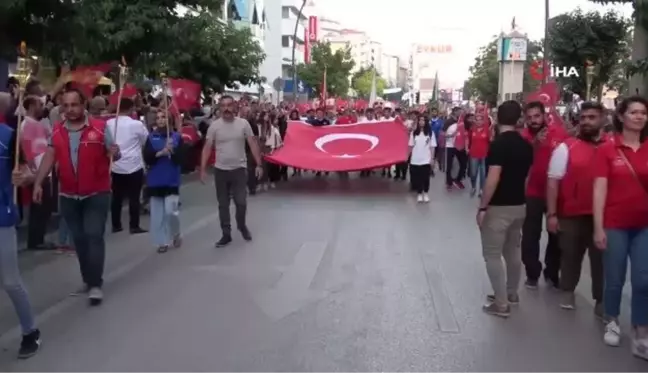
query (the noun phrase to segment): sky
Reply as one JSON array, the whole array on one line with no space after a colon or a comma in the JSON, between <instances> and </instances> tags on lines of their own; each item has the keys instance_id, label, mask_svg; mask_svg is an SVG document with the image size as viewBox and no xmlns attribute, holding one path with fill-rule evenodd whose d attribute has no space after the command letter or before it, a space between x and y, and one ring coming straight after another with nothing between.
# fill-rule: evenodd
<instances>
[{"instance_id":1,"label":"sky","mask_svg":"<svg viewBox=\"0 0 648 373\"><path fill-rule=\"evenodd\" d=\"M493 36L503 31L508 32L511 28L511 22L514 16L520 32L527 33L532 40L541 39L544 35L544 0L405 0L387 1L365 0L316 0L317 12L321 15L341 22L344 27L366 31L371 38L383 44L384 53L399 55L403 58L408 58L412 44L444 45L451 44L453 48L453 54L439 68L439 80L442 88L460 88L469 75L468 68L472 65L480 47L487 44ZM629 18L633 8L629 5L602 6L585 0L550 0L550 17L574 10L580 7L583 11L612 9L622 13Z\"/></svg>"}]
</instances>

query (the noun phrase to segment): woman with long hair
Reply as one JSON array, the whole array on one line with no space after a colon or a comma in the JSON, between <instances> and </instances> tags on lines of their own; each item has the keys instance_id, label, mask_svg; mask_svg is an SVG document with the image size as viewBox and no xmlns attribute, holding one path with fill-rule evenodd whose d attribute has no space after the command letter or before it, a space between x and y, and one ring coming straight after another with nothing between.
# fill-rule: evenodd
<instances>
[{"instance_id":1,"label":"woman with long hair","mask_svg":"<svg viewBox=\"0 0 648 373\"><path fill-rule=\"evenodd\" d=\"M620 308L628 261L630 264L632 292L631 307L631 323L633 327L632 350L635 356L648 360L648 143L647 139L648 101L641 97L635 96L623 100L618 107L614 120L615 134L613 140L607 141L597 149L595 163L596 167L595 174L593 203L594 223L594 243L603 253L604 277L604 291L603 300L606 318L604 342L611 346L619 346L621 342L621 333L619 320Z\"/></svg>"},{"instance_id":2,"label":"woman with long hair","mask_svg":"<svg viewBox=\"0 0 648 373\"><path fill-rule=\"evenodd\" d=\"M429 120L426 116L420 115L417 119L416 126L409 139L410 159L410 178L414 189L417 194L417 202L430 202L428 191L429 193L431 171L434 160L435 149L437 145L436 139L429 125Z\"/></svg>"},{"instance_id":3,"label":"woman with long hair","mask_svg":"<svg viewBox=\"0 0 648 373\"><path fill-rule=\"evenodd\" d=\"M159 253L166 253L170 247L180 248L181 244L179 209L179 192L181 181L182 137L173 126L174 120L172 116L166 117L165 111L159 110L156 115L157 120L156 126L150 133L143 151L144 160L148 168L146 176L146 184L150 201L150 233Z\"/></svg>"}]
</instances>

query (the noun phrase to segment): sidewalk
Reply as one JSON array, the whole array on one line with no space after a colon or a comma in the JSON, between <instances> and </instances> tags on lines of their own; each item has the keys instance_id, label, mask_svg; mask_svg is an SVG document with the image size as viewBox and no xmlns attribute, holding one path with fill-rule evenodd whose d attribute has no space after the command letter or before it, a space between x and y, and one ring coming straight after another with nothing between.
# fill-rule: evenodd
<instances>
[{"instance_id":1,"label":"sidewalk","mask_svg":"<svg viewBox=\"0 0 648 373\"><path fill-rule=\"evenodd\" d=\"M43 313L68 298L70 294L82 286L76 256L72 254L63 254L51 251L30 251L24 250L19 253L19 264L23 280L28 290L36 315ZM150 242L149 234L131 235L127 232L110 233L110 225L108 221L106 233L106 252L105 279L108 286L110 281L122 276L156 254ZM217 215L212 203L203 203L208 199L215 200L213 189L197 183L187 182L183 187L181 192L183 233L187 234L206 227L217 225ZM4 292L0 292L0 337L17 325L17 320L11 303ZM147 228L149 224L148 216L142 216L141 226ZM122 221L127 222L127 212L123 210Z\"/></svg>"}]
</instances>

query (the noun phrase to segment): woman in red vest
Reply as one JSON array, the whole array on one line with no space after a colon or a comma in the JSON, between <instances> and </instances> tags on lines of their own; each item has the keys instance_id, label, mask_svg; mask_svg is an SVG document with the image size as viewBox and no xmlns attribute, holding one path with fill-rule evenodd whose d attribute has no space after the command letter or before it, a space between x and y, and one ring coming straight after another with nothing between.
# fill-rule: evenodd
<instances>
[{"instance_id":1,"label":"woman in red vest","mask_svg":"<svg viewBox=\"0 0 648 373\"><path fill-rule=\"evenodd\" d=\"M632 350L635 356L648 360L648 140L648 128L646 124L648 117L648 101L641 97L630 97L620 103L614 122L614 126L617 133L613 141L607 141L597 150L593 200L594 230L594 242L603 252L604 276L604 294L603 299L605 312L608 322L605 329L604 342L611 346L619 346L621 342L621 331L618 319L628 263L630 264L630 279L632 287L631 304L631 323L633 327Z\"/></svg>"},{"instance_id":2,"label":"woman in red vest","mask_svg":"<svg viewBox=\"0 0 648 373\"><path fill-rule=\"evenodd\" d=\"M110 202L111 181L110 176L111 156L114 160L119 159L119 149L114 143L110 132L106 130L106 122L85 115L86 99L80 91L72 89L66 92L63 97L63 104L66 120L55 125L48 149L45 153L37 174L33 192L33 203L42 203L42 183L54 166L58 164L60 189L60 212L70 231L79 262L82 277L91 305L99 305L103 299L102 287L105 256L105 246L104 233Z\"/></svg>"}]
</instances>

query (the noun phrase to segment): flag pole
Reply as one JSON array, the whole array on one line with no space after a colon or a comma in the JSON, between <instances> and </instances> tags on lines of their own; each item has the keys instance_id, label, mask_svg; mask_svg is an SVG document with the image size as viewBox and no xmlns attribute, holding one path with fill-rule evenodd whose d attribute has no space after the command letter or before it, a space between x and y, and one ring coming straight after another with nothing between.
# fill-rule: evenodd
<instances>
[{"instance_id":1,"label":"flag pole","mask_svg":"<svg viewBox=\"0 0 648 373\"><path fill-rule=\"evenodd\" d=\"M116 109L115 124L114 137L113 141L116 142L120 110L121 108L121 102L123 95L123 90L128 74L127 66L124 57L122 56L121 62L119 65L119 72L118 95Z\"/></svg>"},{"instance_id":2,"label":"flag pole","mask_svg":"<svg viewBox=\"0 0 648 373\"><path fill-rule=\"evenodd\" d=\"M19 55L17 60L16 75L19 85L18 105L17 118L16 135L14 161L14 171L18 171L19 167L21 136L22 125L23 117L25 89L27 83L31 75L31 69L27 55L27 47L24 41L20 43L19 51ZM13 200L14 204L18 204L18 198L17 187L14 185L13 194Z\"/></svg>"}]
</instances>

